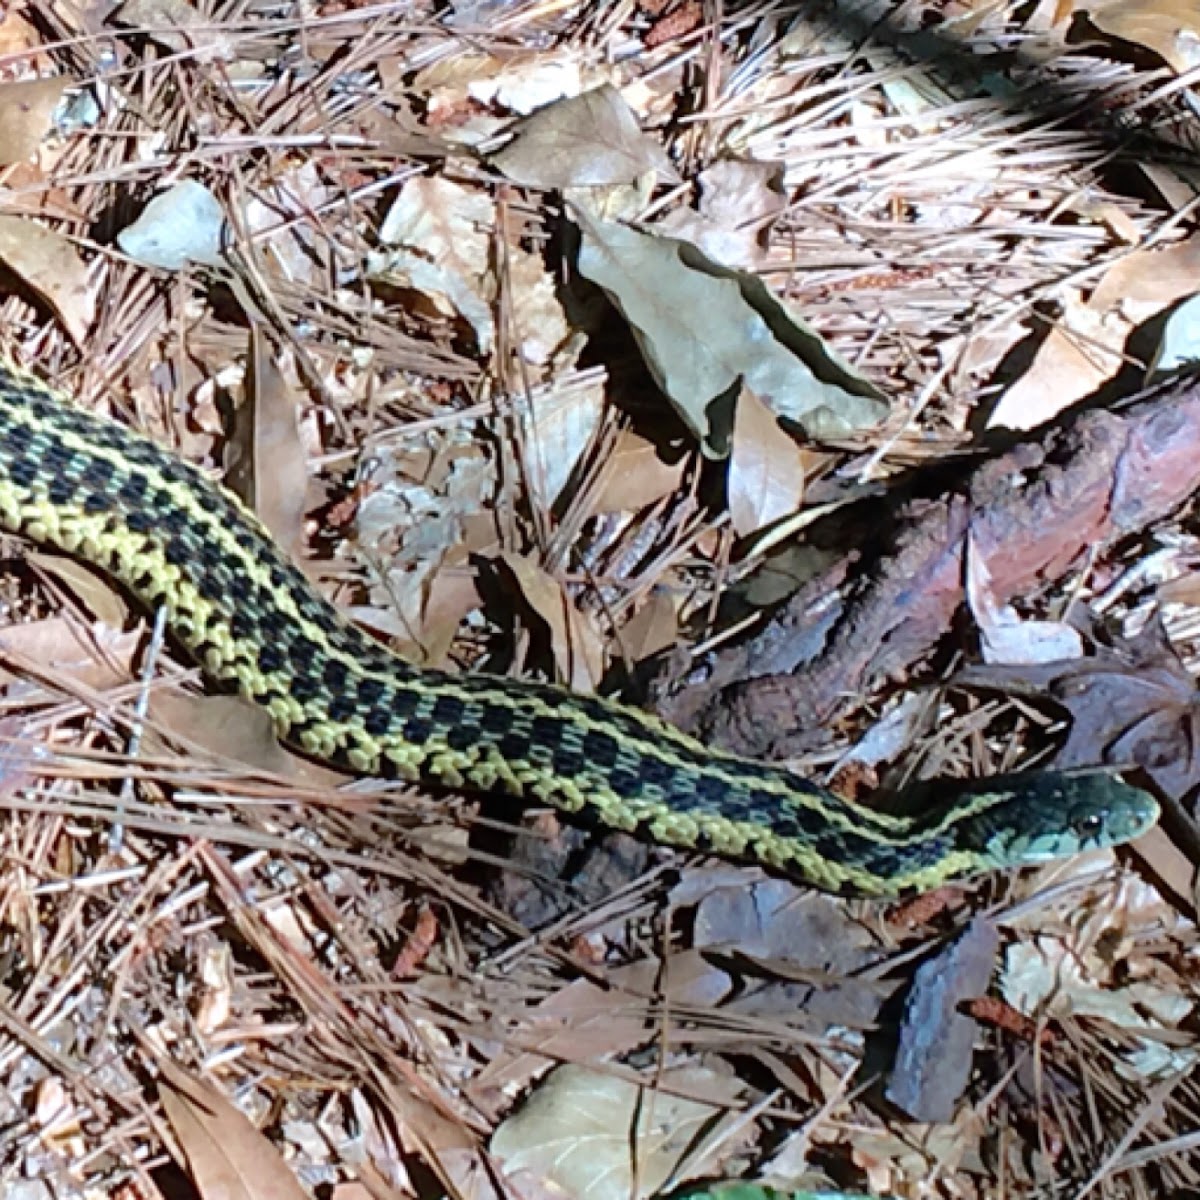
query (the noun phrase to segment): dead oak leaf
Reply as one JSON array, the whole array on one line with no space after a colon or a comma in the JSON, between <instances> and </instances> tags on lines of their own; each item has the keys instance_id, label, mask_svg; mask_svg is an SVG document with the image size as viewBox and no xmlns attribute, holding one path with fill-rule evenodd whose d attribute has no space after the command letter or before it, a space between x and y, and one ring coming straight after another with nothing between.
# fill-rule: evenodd
<instances>
[{"instance_id":1,"label":"dead oak leaf","mask_svg":"<svg viewBox=\"0 0 1200 1200\"><path fill-rule=\"evenodd\" d=\"M165 1112L197 1191L207 1200L306 1200L306 1195L275 1146L216 1088L192 1075L169 1060L160 1058L160 1096Z\"/></svg>"},{"instance_id":2,"label":"dead oak leaf","mask_svg":"<svg viewBox=\"0 0 1200 1200\"><path fill-rule=\"evenodd\" d=\"M95 296L89 285L87 267L71 241L54 230L20 216L0 215L0 261L58 316L66 330L77 344L84 345L95 316Z\"/></svg>"}]
</instances>

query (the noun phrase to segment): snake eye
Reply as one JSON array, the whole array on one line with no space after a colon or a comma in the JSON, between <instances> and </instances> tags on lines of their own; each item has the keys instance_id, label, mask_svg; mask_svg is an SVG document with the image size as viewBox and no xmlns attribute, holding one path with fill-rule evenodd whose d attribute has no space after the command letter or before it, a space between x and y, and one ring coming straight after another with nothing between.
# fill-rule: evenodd
<instances>
[{"instance_id":1,"label":"snake eye","mask_svg":"<svg viewBox=\"0 0 1200 1200\"><path fill-rule=\"evenodd\" d=\"M1102 813L1091 812L1078 819L1075 824L1075 829L1078 834L1084 837L1096 837L1101 833L1104 827L1104 817Z\"/></svg>"}]
</instances>

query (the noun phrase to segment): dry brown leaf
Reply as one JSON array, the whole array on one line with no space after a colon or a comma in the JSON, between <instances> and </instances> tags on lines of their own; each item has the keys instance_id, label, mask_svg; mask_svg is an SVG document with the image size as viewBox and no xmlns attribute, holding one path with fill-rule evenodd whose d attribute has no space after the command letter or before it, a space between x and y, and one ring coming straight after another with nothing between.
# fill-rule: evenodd
<instances>
[{"instance_id":1,"label":"dry brown leaf","mask_svg":"<svg viewBox=\"0 0 1200 1200\"><path fill-rule=\"evenodd\" d=\"M228 942L202 935L193 952L199 960L199 996L194 1006L194 1019L197 1029L206 1036L210 1035L228 1022L234 1010L235 983L234 962L232 948Z\"/></svg>"},{"instance_id":2,"label":"dry brown leaf","mask_svg":"<svg viewBox=\"0 0 1200 1200\"><path fill-rule=\"evenodd\" d=\"M923 1127L920 1140L913 1139L907 1129L893 1133L891 1125L856 1130L852 1145L852 1161L864 1173L873 1193L882 1196L893 1195L900 1179L927 1179L934 1173L951 1177L957 1175L962 1160L976 1161L980 1154L979 1145L983 1123L968 1124L960 1121L952 1124Z\"/></svg>"},{"instance_id":3,"label":"dry brown leaf","mask_svg":"<svg viewBox=\"0 0 1200 1200\"><path fill-rule=\"evenodd\" d=\"M272 172L263 195L252 195L247 198L243 217L246 233L262 238L275 268L282 271L295 286L316 287L327 271L336 269L330 261L331 248L325 240L316 234L305 218L325 207L334 198L328 182L313 160L306 160L301 164L291 164Z\"/></svg>"},{"instance_id":4,"label":"dry brown leaf","mask_svg":"<svg viewBox=\"0 0 1200 1200\"><path fill-rule=\"evenodd\" d=\"M433 131L425 127L415 114L407 98L393 93L390 97L394 102L389 109L364 112L356 121L362 134L377 143L381 152L399 158L403 157L436 159L448 157L456 149L451 141L440 137ZM377 60L377 67L382 75L389 60Z\"/></svg>"},{"instance_id":5,"label":"dry brown leaf","mask_svg":"<svg viewBox=\"0 0 1200 1200\"><path fill-rule=\"evenodd\" d=\"M1184 73L1200 65L1200 12L1194 0L1085 0L1077 6L1077 11L1086 12L1096 27L1111 36L1147 47L1160 55L1179 73Z\"/></svg>"},{"instance_id":6,"label":"dry brown leaf","mask_svg":"<svg viewBox=\"0 0 1200 1200\"><path fill-rule=\"evenodd\" d=\"M419 636L425 662L433 666L443 665L463 619L481 605L475 575L465 568L448 568L444 565L435 571L428 583Z\"/></svg>"},{"instance_id":7,"label":"dry brown leaf","mask_svg":"<svg viewBox=\"0 0 1200 1200\"><path fill-rule=\"evenodd\" d=\"M878 391L755 275L725 268L708 260L690 243L643 233L629 225L602 218L575 203L572 213L583 234L577 263L581 274L602 288L631 327L644 360L660 389L712 458L725 456L730 435L729 403L739 385L748 386L779 415L799 425L810 437L840 437L878 423L888 410Z\"/></svg>"},{"instance_id":8,"label":"dry brown leaf","mask_svg":"<svg viewBox=\"0 0 1200 1200\"><path fill-rule=\"evenodd\" d=\"M549 627L552 647L560 678L576 691L593 692L603 676L604 656L602 641L591 620L578 611L559 582L526 557L511 551L499 556L510 571L527 603Z\"/></svg>"},{"instance_id":9,"label":"dry brown leaf","mask_svg":"<svg viewBox=\"0 0 1200 1200\"><path fill-rule=\"evenodd\" d=\"M1171 895L1177 904L1187 906L1194 921L1197 914L1197 901L1200 896L1200 869L1190 855L1177 844L1161 826L1157 826L1139 838L1133 848L1140 859L1146 864L1158 887Z\"/></svg>"},{"instance_id":10,"label":"dry brown leaf","mask_svg":"<svg viewBox=\"0 0 1200 1200\"><path fill-rule=\"evenodd\" d=\"M1200 276L1200 236L1194 236L1165 248L1145 250L1125 255L1103 274L1093 293L1089 304L1103 312L1119 310L1134 322L1143 321L1161 312L1176 300L1197 293Z\"/></svg>"},{"instance_id":11,"label":"dry brown leaf","mask_svg":"<svg viewBox=\"0 0 1200 1200\"><path fill-rule=\"evenodd\" d=\"M1091 393L1120 370L1123 361L1112 342L1124 342L1126 330L1121 330L1115 338L1104 331L1102 315L1073 297L1065 299L1056 323L1037 351L1030 367L1001 397L988 421L989 427L1029 430L1051 420L1065 409Z\"/></svg>"},{"instance_id":12,"label":"dry brown leaf","mask_svg":"<svg viewBox=\"0 0 1200 1200\"><path fill-rule=\"evenodd\" d=\"M619 643L622 651L632 663L639 663L675 645L679 634L679 624L676 600L664 590L654 592L621 629Z\"/></svg>"},{"instance_id":13,"label":"dry brown leaf","mask_svg":"<svg viewBox=\"0 0 1200 1200\"><path fill-rule=\"evenodd\" d=\"M24 558L42 572L62 582L84 605L97 620L115 630L124 629L128 622L130 607L126 597L109 579L87 565L71 558L30 547L24 550Z\"/></svg>"},{"instance_id":14,"label":"dry brown leaf","mask_svg":"<svg viewBox=\"0 0 1200 1200\"><path fill-rule=\"evenodd\" d=\"M331 1200L379 1200L379 1194L362 1183L354 1181L349 1183L335 1185L330 1194ZM399 1198L403 1194L395 1189L389 1189L391 1195Z\"/></svg>"},{"instance_id":15,"label":"dry brown leaf","mask_svg":"<svg viewBox=\"0 0 1200 1200\"><path fill-rule=\"evenodd\" d=\"M10 798L36 785L41 774L41 765L44 761L42 740L38 735L32 735L25 714L14 714L0 718L0 797ZM30 924L40 929L35 898L28 897L15 901L13 914L10 918L10 926L15 929L25 923L15 913L25 908L26 900L31 907L28 915ZM30 957L31 961L41 961L35 952Z\"/></svg>"},{"instance_id":16,"label":"dry brown leaf","mask_svg":"<svg viewBox=\"0 0 1200 1200\"><path fill-rule=\"evenodd\" d=\"M572 981L535 1006L531 1018L540 1052L505 1049L492 1055L475 1084L497 1096L515 1094L546 1069L547 1064L556 1060L599 1061L631 1051L653 1037L642 1007L632 999L615 1006L614 996L643 997L668 1007L716 1006L728 996L733 986L728 975L695 950L673 953L665 962L651 957L608 971L604 985L582 977Z\"/></svg>"},{"instance_id":17,"label":"dry brown leaf","mask_svg":"<svg viewBox=\"0 0 1200 1200\"><path fill-rule=\"evenodd\" d=\"M0 84L0 165L8 165L27 161L34 153L51 127L53 116L69 80L62 77L55 77Z\"/></svg>"},{"instance_id":18,"label":"dry brown leaf","mask_svg":"<svg viewBox=\"0 0 1200 1200\"><path fill-rule=\"evenodd\" d=\"M654 504L672 494L678 487L683 476L684 459L670 465L660 457L658 449L653 443L626 429L620 434L614 451L605 465L602 484L592 506L594 513L634 512Z\"/></svg>"},{"instance_id":19,"label":"dry brown leaf","mask_svg":"<svg viewBox=\"0 0 1200 1200\"><path fill-rule=\"evenodd\" d=\"M1200 699L1193 680L1159 626L1153 623L1138 635L1113 647L1098 646L1092 657L1066 662L1007 667L982 665L965 669L958 678L963 684L1039 700L1049 700L1067 710L1072 718L1069 736L1054 761L1055 769L1068 770L1105 764L1124 769L1134 765L1144 771L1164 794L1181 798L1195 796L1200 780Z\"/></svg>"},{"instance_id":20,"label":"dry brown leaf","mask_svg":"<svg viewBox=\"0 0 1200 1200\"><path fill-rule=\"evenodd\" d=\"M202 1200L310 1200L276 1148L219 1090L189 1074L169 1060L160 1057L160 1100L185 1159L185 1165Z\"/></svg>"},{"instance_id":21,"label":"dry brown leaf","mask_svg":"<svg viewBox=\"0 0 1200 1200\"><path fill-rule=\"evenodd\" d=\"M445 56L418 72L409 85L409 91L425 100L427 125L445 132L446 137L459 144L476 145L485 137L505 133L511 126L511 118L497 113L498 108L524 117L566 96L575 95L617 73L615 69L567 48L557 51L546 45L533 53L514 46L506 46L503 54L472 53L464 48L451 56Z\"/></svg>"},{"instance_id":22,"label":"dry brown leaf","mask_svg":"<svg viewBox=\"0 0 1200 1200\"><path fill-rule=\"evenodd\" d=\"M393 1193L380 1188L385 1179L395 1179L402 1169L399 1165L406 1158L418 1155L436 1174L446 1191L457 1200L504 1200L494 1186L495 1174L482 1152L473 1132L466 1124L443 1115L435 1106L403 1086L389 1087L384 1083L384 1095L387 1112L386 1124L381 1128L372 1109L365 1103L355 1105L356 1116L363 1133L363 1143L367 1156L358 1174L379 1200L390 1200ZM391 1135L393 1129L399 1136L402 1148L397 1147ZM416 1193L410 1189L404 1188L405 1200Z\"/></svg>"},{"instance_id":23,"label":"dry brown leaf","mask_svg":"<svg viewBox=\"0 0 1200 1200\"><path fill-rule=\"evenodd\" d=\"M734 953L754 962L760 972L786 982L785 987L763 990L758 996L732 1001L733 1006L763 1016L794 1012L798 1006L810 1020L835 1022L855 1028L869 1028L874 1022L893 985L863 976L864 969L878 957L876 940L835 898L815 892L799 894L788 880L769 879L713 888L703 896L695 912L695 944L698 952Z\"/></svg>"},{"instance_id":24,"label":"dry brown leaf","mask_svg":"<svg viewBox=\"0 0 1200 1200\"><path fill-rule=\"evenodd\" d=\"M56 1153L66 1159L76 1159L85 1152L86 1143L83 1134L80 1112L70 1092L59 1078L51 1077L42 1081L37 1088L33 1118L41 1142Z\"/></svg>"},{"instance_id":25,"label":"dry brown leaf","mask_svg":"<svg viewBox=\"0 0 1200 1200\"><path fill-rule=\"evenodd\" d=\"M236 696L203 696L171 689L158 689L152 695L148 712L158 729L174 734L190 749L205 750L222 760L244 764L254 770L285 778L301 780L309 784L338 784L344 782L344 775L312 763L289 751L279 743L269 716L264 710ZM152 729L146 732L146 744L153 747L159 739Z\"/></svg>"},{"instance_id":26,"label":"dry brown leaf","mask_svg":"<svg viewBox=\"0 0 1200 1200\"><path fill-rule=\"evenodd\" d=\"M1081 192L1067 200L1063 210L1072 212L1090 221L1104 225L1130 246L1136 246L1142 239L1141 231L1134 217L1116 202L1098 198L1090 192Z\"/></svg>"},{"instance_id":27,"label":"dry brown leaf","mask_svg":"<svg viewBox=\"0 0 1200 1200\"><path fill-rule=\"evenodd\" d=\"M1155 317L1182 298L1200 291L1200 235L1164 249L1140 251L1122 257L1105 273L1086 304L1071 296L1065 299L1059 321L1038 350L1028 371L1000 398L988 425L1027 431L1051 419L1116 376L1126 362L1122 352L1134 328Z\"/></svg>"},{"instance_id":28,"label":"dry brown leaf","mask_svg":"<svg viewBox=\"0 0 1200 1200\"><path fill-rule=\"evenodd\" d=\"M88 285L87 268L70 241L61 235L31 220L16 216L0 215L0 260L52 308L74 341L83 347L95 315L93 295Z\"/></svg>"},{"instance_id":29,"label":"dry brown leaf","mask_svg":"<svg viewBox=\"0 0 1200 1200\"><path fill-rule=\"evenodd\" d=\"M654 1081L663 1085L661 1091L580 1064L557 1067L495 1131L489 1148L508 1172L526 1171L575 1200L641 1200L655 1195L670 1179L687 1179L700 1145L727 1144L736 1118L729 1110L736 1106L744 1086L736 1078L701 1067L667 1068Z\"/></svg>"},{"instance_id":30,"label":"dry brown leaf","mask_svg":"<svg viewBox=\"0 0 1200 1200\"><path fill-rule=\"evenodd\" d=\"M743 387L737 402L728 475L728 502L734 531L741 537L748 536L798 511L804 495L805 474L801 448L781 427L773 412L749 388Z\"/></svg>"},{"instance_id":31,"label":"dry brown leaf","mask_svg":"<svg viewBox=\"0 0 1200 1200\"><path fill-rule=\"evenodd\" d=\"M34 665L50 674L64 676L94 691L101 691L127 683L133 678L132 663L142 641L141 633L119 631L99 622L88 631L83 630L78 621L65 617L54 617L0 629L0 662L10 655L18 669L25 664ZM0 679L10 680L14 677L8 670L0 669Z\"/></svg>"},{"instance_id":32,"label":"dry brown leaf","mask_svg":"<svg viewBox=\"0 0 1200 1200\"><path fill-rule=\"evenodd\" d=\"M305 545L304 530L308 484L307 456L299 433L298 398L287 373L274 356L268 340L257 326L252 329L245 402L240 406L226 451L226 481L268 528L284 551L295 561L303 562Z\"/></svg>"},{"instance_id":33,"label":"dry brown leaf","mask_svg":"<svg viewBox=\"0 0 1200 1200\"><path fill-rule=\"evenodd\" d=\"M590 375L558 381L550 387L534 391L522 412L522 449L526 476L534 498L543 511L549 511L564 489L596 434L604 412L605 396L603 381Z\"/></svg>"},{"instance_id":34,"label":"dry brown leaf","mask_svg":"<svg viewBox=\"0 0 1200 1200\"><path fill-rule=\"evenodd\" d=\"M9 7L0 18L0 56L6 60L21 58L40 70L43 55L30 53L43 45L43 40L37 29L20 15L15 8Z\"/></svg>"}]
</instances>

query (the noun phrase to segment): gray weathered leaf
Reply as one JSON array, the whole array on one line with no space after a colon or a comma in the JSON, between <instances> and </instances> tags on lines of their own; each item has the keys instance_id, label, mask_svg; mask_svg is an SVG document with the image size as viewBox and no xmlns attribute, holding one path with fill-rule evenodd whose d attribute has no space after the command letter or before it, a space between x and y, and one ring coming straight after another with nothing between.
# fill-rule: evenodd
<instances>
[{"instance_id":1,"label":"gray weathered leaf","mask_svg":"<svg viewBox=\"0 0 1200 1200\"><path fill-rule=\"evenodd\" d=\"M563 1194L581 1200L627 1200L654 1195L678 1171L706 1126L721 1119L722 1110L734 1102L742 1087L736 1080L698 1067L664 1072L662 1092L645 1089L627 1080L574 1064L557 1068L532 1094L521 1109L496 1130L490 1148L510 1174L523 1170L562 1189Z\"/></svg>"},{"instance_id":2,"label":"gray weathered leaf","mask_svg":"<svg viewBox=\"0 0 1200 1200\"><path fill-rule=\"evenodd\" d=\"M741 383L753 390L778 416L791 420L812 437L839 437L880 422L887 409L876 390L833 354L818 336L786 308L756 276L715 266L690 244L647 234L575 210L583 235L578 264L582 274L603 288L630 324L653 377L710 456L722 457L728 450L733 400Z\"/></svg>"},{"instance_id":3,"label":"gray weathered leaf","mask_svg":"<svg viewBox=\"0 0 1200 1200\"><path fill-rule=\"evenodd\" d=\"M615 88L607 85L550 104L534 113L519 125L515 138L492 158L495 165L517 184L546 188L591 187L630 183L650 170L669 180L676 176L673 167L661 145L641 130L636 116Z\"/></svg>"},{"instance_id":4,"label":"gray weathered leaf","mask_svg":"<svg viewBox=\"0 0 1200 1200\"><path fill-rule=\"evenodd\" d=\"M135 261L166 270L180 271L189 263L214 265L221 261L225 221L220 203L208 188L193 179L184 179L150 201L137 219L117 235L118 246Z\"/></svg>"}]
</instances>

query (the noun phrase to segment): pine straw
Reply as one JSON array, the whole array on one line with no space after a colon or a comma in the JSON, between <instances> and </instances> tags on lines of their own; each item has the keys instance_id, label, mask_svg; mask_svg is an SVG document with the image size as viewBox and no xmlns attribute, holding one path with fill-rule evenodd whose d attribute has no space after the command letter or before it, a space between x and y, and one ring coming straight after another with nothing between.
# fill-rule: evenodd
<instances>
[{"instance_id":1,"label":"pine straw","mask_svg":"<svg viewBox=\"0 0 1200 1200\"><path fill-rule=\"evenodd\" d=\"M211 10L211 31L262 71L250 90L198 50L166 50L134 31L85 27L82 9L48 0L29 7L44 50L7 59L10 78L63 71L100 89L103 115L37 169L11 169L7 205L70 235L89 261L100 314L83 353L45 310L10 292L2 310L7 348L82 397L214 464L219 442L200 407L201 384L246 355L245 315L200 273L168 278L124 260L112 238L166 182L201 177L234 211L311 163L332 186L320 206L282 216L285 228L311 234L319 268L303 283L290 281L260 235L238 234L260 321L294 351L321 429L318 463L329 504L352 497L364 459L419 432L435 450L462 433L484 445L498 542L541 561L608 630L664 580L683 589L695 641L724 636L714 617L732 549L720 515L698 503L693 469L672 499L615 525L539 509L520 474L519 374L478 354L465 332L424 308L373 300L360 270L388 199L407 177L445 171L502 195L509 228L542 246L558 220L550 198L517 194L470 160L410 159L379 140L394 107L420 106L413 71L459 68L467 55L571 54L596 69L612 61L645 84L644 120L691 179L715 159L739 154L784 163L790 206L772 231L763 275L896 402L883 466L960 446L1007 346L1052 318L1056 288L1095 279L1129 249L1108 224L1065 216L1085 200L1121 211L1143 247L1181 236L1182 214L1114 191L1115 163L1134 143L1167 157L1180 97L1164 71L1125 66L1082 51L1038 65L1039 37L1023 33L1011 3L981 22L974 49L1015 51L997 68L1016 80L1042 79L1036 99L984 100L954 79L977 74L968 43L947 42L948 63L931 64L877 43L866 53L854 22L828 14L785 38L788 5L748 4L643 51L664 5L509 3L456 30L424 4ZM631 963L651 966L646 983L604 991L604 1020L642 1023L664 1060L732 1064L752 1082L744 1103L757 1108L739 1159L716 1153L709 1170L754 1169L778 1150L840 1169L886 1163L876 1179L907 1195L929 1181L943 1195L1041 1195L1056 1174L1106 1196L1140 1195L1200 1183L1194 1128L1200 1095L1187 1071L1153 1086L1122 1071L1119 1030L1098 1017L1063 1018L1052 1052L1002 1028L986 1035L971 1110L943 1132L886 1119L850 1081L862 1045L857 1032L777 1007L764 1015L663 994L655 958L688 942L665 905L661 864L593 908L575 907L536 937L489 903L463 860L462 825L485 816L373 782L342 788L247 770L153 740L138 707L144 693L187 678L165 656L144 679L92 689L68 671L10 685L3 722L0 937L7 965L0 1009L1 1179L45 1176L64 1197L150 1177L168 1158L154 1079L160 1053L220 1081L314 1185L363 1177L377 1195L408 1195L402 1171L386 1182L379 1166L416 1150L445 1178L454 1177L539 1071L510 1062L521 1047L628 1073L652 1060L594 1055L582 1024L565 1049L546 1051L544 1006ZM1026 937L1103 938L1095 911L1111 904L1140 950L1122 969L1185 979L1195 936L1168 907L1109 877L993 886L972 895ZM1045 745L1036 714L993 704L938 732L946 764L987 772ZM464 664L486 659L496 626L512 626L518 669L547 670L536 620L493 603L459 631L453 654ZM13 621L59 612L68 600L15 566L5 591ZM338 552L339 600L362 602L364 569L337 526L320 539ZM914 936L887 932L876 977L921 953L930 927ZM917 83L928 101L919 121L898 113L891 88ZM484 1069L503 1053L511 1071L505 1087ZM655 200L659 213L687 199L688 184ZM599 486L602 450L576 495ZM446 127L482 111L465 97ZM688 869L687 880L702 891L712 864ZM621 422L610 414L597 442L609 446ZM484 1184L467 1169L461 1194Z\"/></svg>"}]
</instances>

